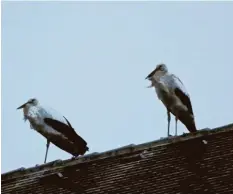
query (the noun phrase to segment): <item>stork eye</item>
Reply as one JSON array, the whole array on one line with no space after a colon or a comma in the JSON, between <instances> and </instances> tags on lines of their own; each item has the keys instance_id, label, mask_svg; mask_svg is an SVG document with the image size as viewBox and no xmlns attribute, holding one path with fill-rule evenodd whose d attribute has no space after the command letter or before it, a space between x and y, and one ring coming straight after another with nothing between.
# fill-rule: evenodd
<instances>
[{"instance_id":1,"label":"stork eye","mask_svg":"<svg viewBox=\"0 0 233 194\"><path fill-rule=\"evenodd\" d=\"M34 103L34 99L33 99L28 102L32 104Z\"/></svg>"}]
</instances>

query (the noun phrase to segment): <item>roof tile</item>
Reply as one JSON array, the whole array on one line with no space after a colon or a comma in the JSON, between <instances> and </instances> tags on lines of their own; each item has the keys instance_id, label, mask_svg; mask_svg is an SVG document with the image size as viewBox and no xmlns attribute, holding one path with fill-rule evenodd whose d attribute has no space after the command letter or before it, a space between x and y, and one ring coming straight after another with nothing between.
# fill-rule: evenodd
<instances>
[{"instance_id":1,"label":"roof tile","mask_svg":"<svg viewBox=\"0 0 233 194\"><path fill-rule=\"evenodd\" d=\"M8 173L2 174L2 192L6 194L11 193L45 193L50 194L73 193L94 194L109 193L130 194L128 193L141 194L155 194L173 194L206 193L210 194L225 193L233 194L233 124L214 129L202 130L195 134L187 134L171 139L164 139L143 144L137 145L131 145L101 153L97 153L86 155L78 159L61 161L59 160L53 162L27 169L20 169ZM202 142L203 137L209 142L206 146Z\"/></svg>"}]
</instances>

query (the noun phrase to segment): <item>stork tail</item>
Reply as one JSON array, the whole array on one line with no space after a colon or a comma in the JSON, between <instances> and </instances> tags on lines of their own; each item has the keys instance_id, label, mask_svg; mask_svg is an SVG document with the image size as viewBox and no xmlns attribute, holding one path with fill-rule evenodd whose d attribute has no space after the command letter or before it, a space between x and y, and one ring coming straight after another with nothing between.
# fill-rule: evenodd
<instances>
[{"instance_id":1,"label":"stork tail","mask_svg":"<svg viewBox=\"0 0 233 194\"><path fill-rule=\"evenodd\" d=\"M184 124L191 134L192 133L197 131L197 130L194 122L192 121L187 121L185 122L184 123Z\"/></svg>"},{"instance_id":2,"label":"stork tail","mask_svg":"<svg viewBox=\"0 0 233 194\"><path fill-rule=\"evenodd\" d=\"M194 119L194 116L189 114L189 113L182 111L180 111L178 115L178 119L184 124L191 134L192 133L197 131Z\"/></svg>"},{"instance_id":3,"label":"stork tail","mask_svg":"<svg viewBox=\"0 0 233 194\"><path fill-rule=\"evenodd\" d=\"M194 119L193 115L190 115L186 113L181 114L179 115L179 119L186 127L189 131L190 133L194 133L198 131L197 130ZM208 142L206 140L202 139L203 144L205 144L205 146Z\"/></svg>"}]
</instances>

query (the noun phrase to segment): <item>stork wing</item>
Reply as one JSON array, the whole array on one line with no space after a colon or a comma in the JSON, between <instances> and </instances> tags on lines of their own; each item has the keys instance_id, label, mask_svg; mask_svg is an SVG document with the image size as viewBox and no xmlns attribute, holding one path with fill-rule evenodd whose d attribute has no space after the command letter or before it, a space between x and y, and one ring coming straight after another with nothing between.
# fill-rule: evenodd
<instances>
[{"instance_id":1,"label":"stork wing","mask_svg":"<svg viewBox=\"0 0 233 194\"><path fill-rule=\"evenodd\" d=\"M68 120L64 117L68 124L68 125L60 121L49 118L44 118L44 122L51 127L64 135L71 141L76 145L77 145L80 150L80 152L85 153L86 150L88 149L86 145L87 145L86 141L76 133L74 129L71 126L71 125Z\"/></svg>"},{"instance_id":2,"label":"stork wing","mask_svg":"<svg viewBox=\"0 0 233 194\"><path fill-rule=\"evenodd\" d=\"M179 98L184 105L188 108L188 112L192 115L193 115L193 112L191 102L189 97L178 88L175 88L175 93Z\"/></svg>"},{"instance_id":3,"label":"stork wing","mask_svg":"<svg viewBox=\"0 0 233 194\"><path fill-rule=\"evenodd\" d=\"M174 91L176 95L181 101L188 109L188 112L193 115L193 112L191 103L190 98L183 84L179 78L172 74L173 75L171 75L174 81Z\"/></svg>"},{"instance_id":4,"label":"stork wing","mask_svg":"<svg viewBox=\"0 0 233 194\"><path fill-rule=\"evenodd\" d=\"M193 115L193 112L191 103L189 95L180 79L173 74L169 74L162 77L161 76L161 81L171 90L173 90L175 94L187 108L189 113Z\"/></svg>"},{"instance_id":5,"label":"stork wing","mask_svg":"<svg viewBox=\"0 0 233 194\"><path fill-rule=\"evenodd\" d=\"M67 117L63 116L70 128L72 128L72 127L70 123L66 118Z\"/></svg>"}]
</instances>

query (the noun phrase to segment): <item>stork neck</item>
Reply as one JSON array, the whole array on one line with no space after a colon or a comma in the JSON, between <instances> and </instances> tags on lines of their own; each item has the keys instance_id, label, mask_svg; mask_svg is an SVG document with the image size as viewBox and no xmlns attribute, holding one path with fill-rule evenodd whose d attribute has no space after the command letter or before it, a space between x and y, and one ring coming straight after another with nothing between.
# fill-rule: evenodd
<instances>
[{"instance_id":1,"label":"stork neck","mask_svg":"<svg viewBox=\"0 0 233 194\"><path fill-rule=\"evenodd\" d=\"M167 73L169 72L158 71L158 73L157 71L153 77L153 81L154 80L158 82L162 76L169 74Z\"/></svg>"}]
</instances>

